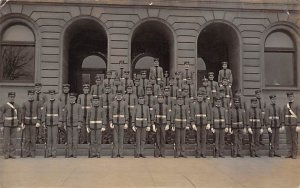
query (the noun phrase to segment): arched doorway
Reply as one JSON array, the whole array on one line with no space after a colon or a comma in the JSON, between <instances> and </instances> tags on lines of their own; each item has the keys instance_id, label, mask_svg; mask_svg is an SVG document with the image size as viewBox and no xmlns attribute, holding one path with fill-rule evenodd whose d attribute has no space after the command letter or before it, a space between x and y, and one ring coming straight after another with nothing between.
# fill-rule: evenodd
<instances>
[{"instance_id":1,"label":"arched doorway","mask_svg":"<svg viewBox=\"0 0 300 188\"><path fill-rule=\"evenodd\" d=\"M173 34L169 27L161 22L156 20L150 20L142 23L135 29L132 35L131 44L131 54L132 70L132 74L139 74L141 70L146 70L148 76L149 72L149 68L153 65L153 58L159 58L160 64L164 71L172 71L171 68L175 67L170 65L174 62L174 55L175 51L174 46L174 39Z\"/></svg>"},{"instance_id":2,"label":"arched doorway","mask_svg":"<svg viewBox=\"0 0 300 188\"><path fill-rule=\"evenodd\" d=\"M69 73L64 76L63 80L68 82L71 86L71 90L78 93L82 93L82 84L86 83L90 84L94 84L95 80L94 78L97 74L103 77L106 71L107 63L107 36L104 28L97 21L90 19L84 18L78 20L74 22L66 29L65 34L64 42L65 46L64 65L64 74Z\"/></svg>"},{"instance_id":3,"label":"arched doorway","mask_svg":"<svg viewBox=\"0 0 300 188\"><path fill-rule=\"evenodd\" d=\"M218 72L222 67L221 62L226 60L229 64L229 68L232 70L233 78L233 90L241 88L240 87L240 44L239 37L237 33L234 28L227 24L223 23L214 22L206 26L201 32L198 38L197 49L197 53L198 57L202 58L206 65L206 76L208 72L215 72L215 78L217 81Z\"/></svg>"}]
</instances>

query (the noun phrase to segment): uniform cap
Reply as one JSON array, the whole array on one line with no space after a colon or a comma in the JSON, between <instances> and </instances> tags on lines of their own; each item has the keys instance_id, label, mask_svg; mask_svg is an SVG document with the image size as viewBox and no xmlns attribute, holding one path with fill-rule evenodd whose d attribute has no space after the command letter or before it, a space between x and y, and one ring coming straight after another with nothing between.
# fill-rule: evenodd
<instances>
[{"instance_id":1,"label":"uniform cap","mask_svg":"<svg viewBox=\"0 0 300 188\"><path fill-rule=\"evenodd\" d=\"M164 89L165 91L169 91L170 87L169 86L165 86Z\"/></svg>"},{"instance_id":2,"label":"uniform cap","mask_svg":"<svg viewBox=\"0 0 300 188\"><path fill-rule=\"evenodd\" d=\"M221 100L221 97L219 95L215 97L215 101L220 100Z\"/></svg>"},{"instance_id":3,"label":"uniform cap","mask_svg":"<svg viewBox=\"0 0 300 188\"><path fill-rule=\"evenodd\" d=\"M42 84L40 83L35 83L35 86L42 86Z\"/></svg>"},{"instance_id":4,"label":"uniform cap","mask_svg":"<svg viewBox=\"0 0 300 188\"><path fill-rule=\"evenodd\" d=\"M70 85L71 84L63 84L62 86L63 88L68 87L69 89Z\"/></svg>"},{"instance_id":5,"label":"uniform cap","mask_svg":"<svg viewBox=\"0 0 300 188\"><path fill-rule=\"evenodd\" d=\"M101 80L101 79L100 75L96 75L95 78L95 80Z\"/></svg>"},{"instance_id":6,"label":"uniform cap","mask_svg":"<svg viewBox=\"0 0 300 188\"><path fill-rule=\"evenodd\" d=\"M115 92L118 94L122 94L122 90L120 89L119 89Z\"/></svg>"},{"instance_id":7,"label":"uniform cap","mask_svg":"<svg viewBox=\"0 0 300 188\"><path fill-rule=\"evenodd\" d=\"M287 96L290 96L294 94L293 92L287 92Z\"/></svg>"},{"instance_id":8,"label":"uniform cap","mask_svg":"<svg viewBox=\"0 0 300 188\"><path fill-rule=\"evenodd\" d=\"M276 98L276 95L270 95L269 98L272 99Z\"/></svg>"},{"instance_id":9,"label":"uniform cap","mask_svg":"<svg viewBox=\"0 0 300 188\"><path fill-rule=\"evenodd\" d=\"M184 64L185 65L189 64L189 61L185 61Z\"/></svg>"},{"instance_id":10,"label":"uniform cap","mask_svg":"<svg viewBox=\"0 0 300 188\"><path fill-rule=\"evenodd\" d=\"M257 98L251 98L251 102L257 102Z\"/></svg>"},{"instance_id":11,"label":"uniform cap","mask_svg":"<svg viewBox=\"0 0 300 188\"><path fill-rule=\"evenodd\" d=\"M99 100L100 99L99 96L95 95L91 98L94 100Z\"/></svg>"},{"instance_id":12,"label":"uniform cap","mask_svg":"<svg viewBox=\"0 0 300 188\"><path fill-rule=\"evenodd\" d=\"M83 84L83 88L89 88L90 87L89 84Z\"/></svg>"},{"instance_id":13,"label":"uniform cap","mask_svg":"<svg viewBox=\"0 0 300 188\"><path fill-rule=\"evenodd\" d=\"M198 93L198 95L202 95L206 94L206 92L204 88L199 88Z\"/></svg>"},{"instance_id":14,"label":"uniform cap","mask_svg":"<svg viewBox=\"0 0 300 188\"><path fill-rule=\"evenodd\" d=\"M208 79L204 77L202 80L204 82L208 81Z\"/></svg>"},{"instance_id":15,"label":"uniform cap","mask_svg":"<svg viewBox=\"0 0 300 188\"><path fill-rule=\"evenodd\" d=\"M77 94L73 92L68 95L71 97L76 97L77 95Z\"/></svg>"},{"instance_id":16,"label":"uniform cap","mask_svg":"<svg viewBox=\"0 0 300 188\"><path fill-rule=\"evenodd\" d=\"M33 94L36 92L33 90L28 90L28 95Z\"/></svg>"},{"instance_id":17,"label":"uniform cap","mask_svg":"<svg viewBox=\"0 0 300 188\"><path fill-rule=\"evenodd\" d=\"M125 69L124 74L129 74L129 72L130 71L126 70Z\"/></svg>"},{"instance_id":18,"label":"uniform cap","mask_svg":"<svg viewBox=\"0 0 300 188\"><path fill-rule=\"evenodd\" d=\"M154 58L154 61L159 61L159 58Z\"/></svg>"},{"instance_id":19,"label":"uniform cap","mask_svg":"<svg viewBox=\"0 0 300 188\"><path fill-rule=\"evenodd\" d=\"M224 61L220 63L223 65L224 64L228 64L228 62Z\"/></svg>"},{"instance_id":20,"label":"uniform cap","mask_svg":"<svg viewBox=\"0 0 300 188\"><path fill-rule=\"evenodd\" d=\"M240 102L240 98L239 97L235 97L237 98L234 98L234 102Z\"/></svg>"},{"instance_id":21,"label":"uniform cap","mask_svg":"<svg viewBox=\"0 0 300 188\"><path fill-rule=\"evenodd\" d=\"M255 94L261 93L261 90L255 90Z\"/></svg>"},{"instance_id":22,"label":"uniform cap","mask_svg":"<svg viewBox=\"0 0 300 188\"><path fill-rule=\"evenodd\" d=\"M56 93L55 90L49 90L49 92L48 90L49 94L55 94Z\"/></svg>"},{"instance_id":23,"label":"uniform cap","mask_svg":"<svg viewBox=\"0 0 300 188\"><path fill-rule=\"evenodd\" d=\"M146 73L146 71L141 71L141 74L145 75Z\"/></svg>"},{"instance_id":24,"label":"uniform cap","mask_svg":"<svg viewBox=\"0 0 300 188\"><path fill-rule=\"evenodd\" d=\"M209 72L208 75L214 75L214 72Z\"/></svg>"},{"instance_id":25,"label":"uniform cap","mask_svg":"<svg viewBox=\"0 0 300 188\"><path fill-rule=\"evenodd\" d=\"M8 92L8 96L15 96L17 94L14 92Z\"/></svg>"}]
</instances>

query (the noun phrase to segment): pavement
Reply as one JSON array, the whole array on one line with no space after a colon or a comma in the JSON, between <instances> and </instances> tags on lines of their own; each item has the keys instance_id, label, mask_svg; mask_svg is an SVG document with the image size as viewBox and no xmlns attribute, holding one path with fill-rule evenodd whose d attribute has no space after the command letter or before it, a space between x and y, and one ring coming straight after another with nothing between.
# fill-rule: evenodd
<instances>
[{"instance_id":1,"label":"pavement","mask_svg":"<svg viewBox=\"0 0 300 188\"><path fill-rule=\"evenodd\" d=\"M229 157L222 159L215 159L210 157L205 159L198 159L190 157L186 159L181 158L175 159L171 157L163 158L157 158L149 157L145 159L129 157L113 159L108 157L96 158L90 159L85 157L81 157L74 159L66 159L62 157L46 159L40 157L33 159L10 159L8 160L0 159L0 188L74 188L119 187L123 188L130 187L149 187L160 188L160 187L181 188L187 187L220 188L300 188L300 159L268 158L269 157L253 158L248 157L233 159Z\"/></svg>"}]
</instances>

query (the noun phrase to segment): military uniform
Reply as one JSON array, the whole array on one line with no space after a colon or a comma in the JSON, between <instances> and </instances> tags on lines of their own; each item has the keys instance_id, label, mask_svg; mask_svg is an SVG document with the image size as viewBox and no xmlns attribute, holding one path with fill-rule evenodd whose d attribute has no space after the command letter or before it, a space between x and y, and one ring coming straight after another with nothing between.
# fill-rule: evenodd
<instances>
[{"instance_id":1,"label":"military uniform","mask_svg":"<svg viewBox=\"0 0 300 188\"><path fill-rule=\"evenodd\" d=\"M153 96L151 87L147 87L146 89L145 102L145 106L146 104L149 108L151 121L153 118L153 107L157 102L157 98ZM154 139L154 132L149 132L147 135L147 143L153 143L156 142L152 139Z\"/></svg>"},{"instance_id":2,"label":"military uniform","mask_svg":"<svg viewBox=\"0 0 300 188\"><path fill-rule=\"evenodd\" d=\"M70 95L69 93L70 85L68 84L63 84L63 93L59 95L58 100L62 106L62 107L63 112L65 107L68 103L69 105L69 99ZM59 127L58 140L58 142L59 144L67 142L66 141L66 131L63 127Z\"/></svg>"},{"instance_id":3,"label":"military uniform","mask_svg":"<svg viewBox=\"0 0 300 188\"><path fill-rule=\"evenodd\" d=\"M114 78L112 78L112 71L107 71L106 77L107 78L103 80L103 85L111 85L111 87L114 83Z\"/></svg>"},{"instance_id":4,"label":"military uniform","mask_svg":"<svg viewBox=\"0 0 300 188\"><path fill-rule=\"evenodd\" d=\"M92 85L91 87L90 94L93 96L101 96L103 92L103 84L101 82L101 77L97 75L95 78L96 80L96 84Z\"/></svg>"},{"instance_id":5,"label":"military uniform","mask_svg":"<svg viewBox=\"0 0 300 188\"><path fill-rule=\"evenodd\" d=\"M121 86L122 84L125 89L126 92L128 86L134 86L133 80L131 78L130 80L129 71L124 71L125 76L124 79L121 80Z\"/></svg>"},{"instance_id":6,"label":"military uniform","mask_svg":"<svg viewBox=\"0 0 300 188\"><path fill-rule=\"evenodd\" d=\"M144 96L144 88L140 85L139 81L136 81L134 86L133 87L133 93L137 96Z\"/></svg>"},{"instance_id":7,"label":"military uniform","mask_svg":"<svg viewBox=\"0 0 300 188\"><path fill-rule=\"evenodd\" d=\"M266 125L265 124L265 116L266 102L262 99L260 95L261 91L262 90L256 90L255 92L258 103L258 107L261 111L262 115L262 126ZM261 145L264 145L262 141L263 141L263 134L264 133L260 134L259 141ZM271 136L270 132L269 134L268 132L269 137Z\"/></svg>"},{"instance_id":8,"label":"military uniform","mask_svg":"<svg viewBox=\"0 0 300 188\"><path fill-rule=\"evenodd\" d=\"M170 81L170 85L169 88L170 92L170 96L174 101L176 99L178 91L178 87L176 86L176 82L174 86L174 81Z\"/></svg>"},{"instance_id":9,"label":"military uniform","mask_svg":"<svg viewBox=\"0 0 300 188\"><path fill-rule=\"evenodd\" d=\"M205 92L205 99L208 104L211 105L212 103L213 96L212 95L211 88L207 86L203 86L199 88L198 91L199 92L204 90Z\"/></svg>"},{"instance_id":10,"label":"military uniform","mask_svg":"<svg viewBox=\"0 0 300 188\"><path fill-rule=\"evenodd\" d=\"M157 83L162 81L163 77L163 71L162 66L161 68L158 64L157 66L151 67L150 70L149 76L149 80L153 78L155 78L156 82ZM160 60L157 58L155 58L154 61L157 62Z\"/></svg>"},{"instance_id":11,"label":"military uniform","mask_svg":"<svg viewBox=\"0 0 300 188\"><path fill-rule=\"evenodd\" d=\"M101 101L101 105L102 105L105 117L106 117L103 123L106 125L107 129L107 131L103 132L103 142L106 143L111 143L112 141L112 135L113 131L109 128L109 122L110 106L113 101L114 101L114 97L115 95L111 93L110 89L112 88L108 85L106 85L106 91L103 93L101 98L99 98L103 101Z\"/></svg>"},{"instance_id":12,"label":"military uniform","mask_svg":"<svg viewBox=\"0 0 300 188\"><path fill-rule=\"evenodd\" d=\"M129 127L131 128L126 131L124 132L127 132L128 140L127 142L125 140L125 143L129 143L133 143L134 137L133 139L134 135L134 134L131 129L132 125L133 119L132 120L133 114L135 109L134 109L138 102L137 100L137 96L131 92L127 92L127 93L124 97L125 100L128 104L129 110L128 108L129 116Z\"/></svg>"},{"instance_id":13,"label":"military uniform","mask_svg":"<svg viewBox=\"0 0 300 188\"><path fill-rule=\"evenodd\" d=\"M51 99L43 105L42 120L42 124L47 127L47 143L46 141L47 148L46 157L56 157L56 152L58 141L58 136L57 138L58 130L58 126L61 126L63 120L62 117L62 111L60 103L56 100L55 99ZM49 94L53 94L56 92L50 89Z\"/></svg>"},{"instance_id":14,"label":"military uniform","mask_svg":"<svg viewBox=\"0 0 300 188\"><path fill-rule=\"evenodd\" d=\"M17 129L20 128L21 118L21 109L19 105L14 102L7 102L7 103L2 106L1 105L0 114L0 127L3 127L3 133L4 131L3 138L4 138L3 145L4 158L6 159L10 157L15 158L16 153L17 133ZM8 96L15 96L15 92L10 92L9 91Z\"/></svg>"},{"instance_id":15,"label":"military uniform","mask_svg":"<svg viewBox=\"0 0 300 188\"><path fill-rule=\"evenodd\" d=\"M233 82L233 79L231 70L227 68L225 70L223 67L223 69L219 71L218 78L218 82L221 83L224 78L228 80L229 80L230 86ZM226 62L222 62L222 65L227 64L225 65L229 64Z\"/></svg>"},{"instance_id":16,"label":"military uniform","mask_svg":"<svg viewBox=\"0 0 300 188\"><path fill-rule=\"evenodd\" d=\"M170 81L168 71L165 71L164 77L163 80L163 85L164 87L169 85L169 79Z\"/></svg>"},{"instance_id":17,"label":"military uniform","mask_svg":"<svg viewBox=\"0 0 300 188\"><path fill-rule=\"evenodd\" d=\"M40 89L38 90L36 90L35 93L34 100L39 102L41 107L41 110L43 110L42 108L45 102L47 102L47 96L42 92L41 92L40 88L41 90L42 84L40 83L35 83L35 87ZM44 138L44 134L45 135L43 127L36 127L36 143L39 144L39 143L43 143L43 140L47 138ZM39 117L40 119L42 118L40 117Z\"/></svg>"},{"instance_id":18,"label":"military uniform","mask_svg":"<svg viewBox=\"0 0 300 188\"><path fill-rule=\"evenodd\" d=\"M124 96L125 92L125 88L123 85L122 86L119 78L116 78L114 82L114 84L112 88L112 93L115 94L116 94L116 91L120 90Z\"/></svg>"},{"instance_id":19,"label":"military uniform","mask_svg":"<svg viewBox=\"0 0 300 188\"><path fill-rule=\"evenodd\" d=\"M212 98L211 98L214 103L214 99L219 93L219 86L218 82L214 81L214 74L213 72L209 72L208 74L209 78L208 83L208 87L210 87L212 94Z\"/></svg>"},{"instance_id":20,"label":"military uniform","mask_svg":"<svg viewBox=\"0 0 300 188\"><path fill-rule=\"evenodd\" d=\"M175 73L175 81L174 85L176 85L178 89L181 89L183 85L184 84L182 79L181 72L179 71Z\"/></svg>"},{"instance_id":21,"label":"military uniform","mask_svg":"<svg viewBox=\"0 0 300 188\"><path fill-rule=\"evenodd\" d=\"M146 90L147 85L148 87L149 81L146 77L146 72L144 71L142 71L142 78L140 78L140 83L139 81L141 88L142 86L144 90L144 94Z\"/></svg>"},{"instance_id":22,"label":"military uniform","mask_svg":"<svg viewBox=\"0 0 300 188\"><path fill-rule=\"evenodd\" d=\"M185 70L182 72L183 74L182 73L183 81L185 81L189 78L193 78L194 71L189 67L189 62L186 62L184 63L186 67L185 66Z\"/></svg>"}]
</instances>

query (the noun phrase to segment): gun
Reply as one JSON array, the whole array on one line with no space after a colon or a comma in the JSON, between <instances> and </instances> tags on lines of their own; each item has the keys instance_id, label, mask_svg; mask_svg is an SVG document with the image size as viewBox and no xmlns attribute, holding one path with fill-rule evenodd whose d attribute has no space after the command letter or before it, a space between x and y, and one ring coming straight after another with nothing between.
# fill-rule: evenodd
<instances>
[{"instance_id":1,"label":"gun","mask_svg":"<svg viewBox=\"0 0 300 188\"><path fill-rule=\"evenodd\" d=\"M24 133L24 129L22 129L21 138L21 143L20 141L21 149L21 158L23 158L23 145Z\"/></svg>"}]
</instances>

